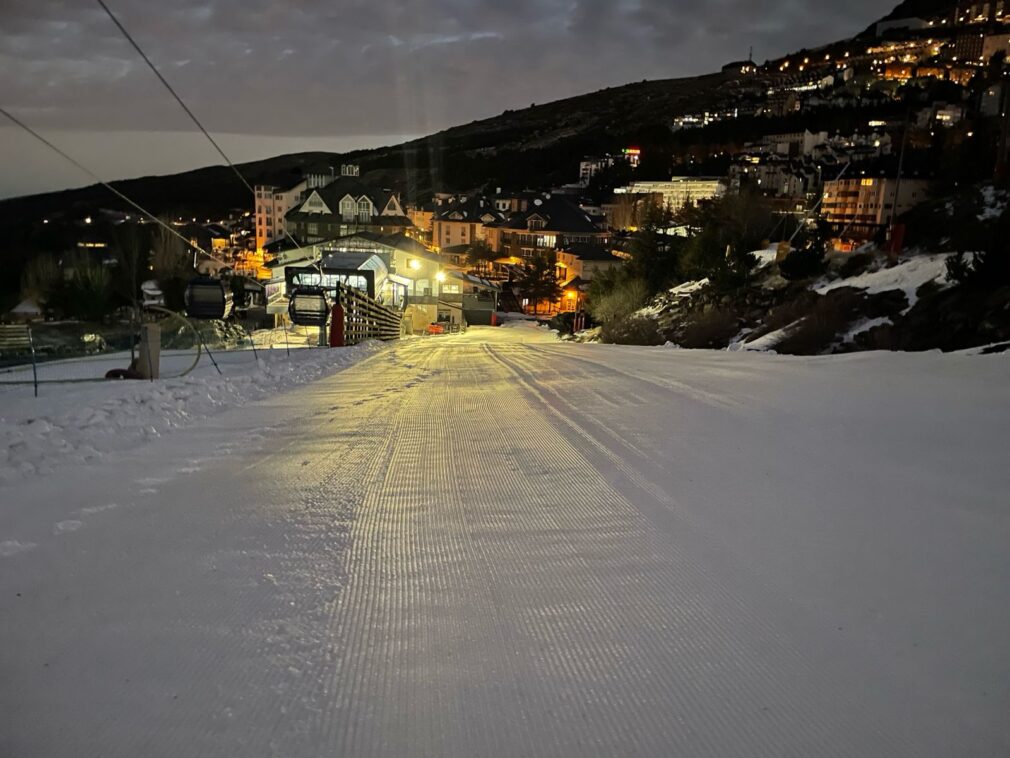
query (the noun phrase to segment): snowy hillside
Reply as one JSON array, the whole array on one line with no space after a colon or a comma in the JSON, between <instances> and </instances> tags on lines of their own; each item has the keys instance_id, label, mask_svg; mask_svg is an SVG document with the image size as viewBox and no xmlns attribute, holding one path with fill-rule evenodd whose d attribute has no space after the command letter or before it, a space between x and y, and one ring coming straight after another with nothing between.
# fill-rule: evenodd
<instances>
[{"instance_id":1,"label":"snowy hillside","mask_svg":"<svg viewBox=\"0 0 1010 758\"><path fill-rule=\"evenodd\" d=\"M678 347L778 352L801 355L841 353L869 350L918 350L936 348L955 350L1010 341L1010 320L1006 318L1008 292L998 291L984 299L948 280L949 254L909 253L893 263L885 256L857 253L830 257L803 278L791 273L787 280L785 265L775 261L775 249L754 251L757 264L750 283L731 290L719 290L707 280L685 282L663 293L632 315L638 328L609 329L617 343L642 339L641 344L670 344ZM606 342L607 326L599 333Z\"/></svg>"}]
</instances>

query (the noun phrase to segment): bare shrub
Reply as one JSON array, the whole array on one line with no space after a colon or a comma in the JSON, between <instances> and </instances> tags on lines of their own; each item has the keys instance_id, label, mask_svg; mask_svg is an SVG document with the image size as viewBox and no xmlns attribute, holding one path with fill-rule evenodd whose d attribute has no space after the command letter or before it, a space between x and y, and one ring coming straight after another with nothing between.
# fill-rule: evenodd
<instances>
[{"instance_id":1,"label":"bare shrub","mask_svg":"<svg viewBox=\"0 0 1010 758\"><path fill-rule=\"evenodd\" d=\"M603 325L601 332L601 340L606 343L651 346L664 344L665 340L659 331L655 321L641 316L631 316L612 320Z\"/></svg>"},{"instance_id":2,"label":"bare shrub","mask_svg":"<svg viewBox=\"0 0 1010 758\"><path fill-rule=\"evenodd\" d=\"M740 332L740 321L733 311L715 309L705 313L700 313L686 324L678 341L683 348L701 349L720 348L726 346L732 338Z\"/></svg>"}]
</instances>

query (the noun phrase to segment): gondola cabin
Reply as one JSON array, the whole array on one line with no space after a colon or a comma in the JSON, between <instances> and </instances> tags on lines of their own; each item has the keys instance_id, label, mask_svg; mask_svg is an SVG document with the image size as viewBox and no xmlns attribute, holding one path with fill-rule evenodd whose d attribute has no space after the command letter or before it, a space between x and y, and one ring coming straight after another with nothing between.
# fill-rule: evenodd
<instances>
[{"instance_id":1,"label":"gondola cabin","mask_svg":"<svg viewBox=\"0 0 1010 758\"><path fill-rule=\"evenodd\" d=\"M323 288L299 286L294 288L291 294L288 309L289 316L293 324L300 326L326 326L330 310L330 305Z\"/></svg>"},{"instance_id":2,"label":"gondola cabin","mask_svg":"<svg viewBox=\"0 0 1010 758\"><path fill-rule=\"evenodd\" d=\"M209 277L197 277L190 281L185 293L186 312L189 317L202 320L225 319L231 314L233 305L233 296L231 291L222 280Z\"/></svg>"}]
</instances>

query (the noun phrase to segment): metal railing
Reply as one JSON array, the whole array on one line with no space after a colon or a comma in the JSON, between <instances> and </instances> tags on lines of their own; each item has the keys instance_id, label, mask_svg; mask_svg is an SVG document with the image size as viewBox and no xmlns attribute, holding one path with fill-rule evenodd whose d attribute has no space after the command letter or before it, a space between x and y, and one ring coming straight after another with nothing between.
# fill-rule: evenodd
<instances>
[{"instance_id":1,"label":"metal railing","mask_svg":"<svg viewBox=\"0 0 1010 758\"><path fill-rule=\"evenodd\" d=\"M15 324L13 325L0 325L0 360L10 360L11 355L15 356L15 364L17 356L30 356L32 369L32 381L34 388L34 396L38 398L38 378L35 346L30 324Z\"/></svg>"},{"instance_id":2,"label":"metal railing","mask_svg":"<svg viewBox=\"0 0 1010 758\"><path fill-rule=\"evenodd\" d=\"M141 322L34 322L31 327L32 344L30 350L0 346L0 388L9 385L41 385L98 382L108 381L111 372L131 370L138 358L137 343ZM144 313L142 323L157 323L161 328L161 379L178 378L191 373L201 359L200 339L195 326L182 315L155 307Z\"/></svg>"},{"instance_id":3,"label":"metal railing","mask_svg":"<svg viewBox=\"0 0 1010 758\"><path fill-rule=\"evenodd\" d=\"M337 291L338 302L343 312L343 345L353 345L369 339L388 340L399 339L403 333L403 312L380 304L356 288L339 285ZM340 325L336 324L332 327L339 331Z\"/></svg>"}]
</instances>

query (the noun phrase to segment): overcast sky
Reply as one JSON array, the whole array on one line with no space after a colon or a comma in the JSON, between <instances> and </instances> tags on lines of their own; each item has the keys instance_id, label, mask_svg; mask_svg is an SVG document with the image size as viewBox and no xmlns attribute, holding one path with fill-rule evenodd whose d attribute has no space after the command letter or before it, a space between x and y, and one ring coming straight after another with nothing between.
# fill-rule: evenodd
<instances>
[{"instance_id":1,"label":"overcast sky","mask_svg":"<svg viewBox=\"0 0 1010 758\"><path fill-rule=\"evenodd\" d=\"M224 145L238 161L304 149L346 149L387 143L521 107L634 81L707 73L729 60L745 58L751 45L759 61L805 46L809 47L853 34L890 10L887 0L411 0L170 0L105 0L212 133L228 134ZM190 123L94 0L0 0L0 105L80 153L74 155L108 179L169 172L217 162L211 148L172 133L190 130ZM23 137L6 128L0 129L0 197L90 182Z\"/></svg>"}]
</instances>

